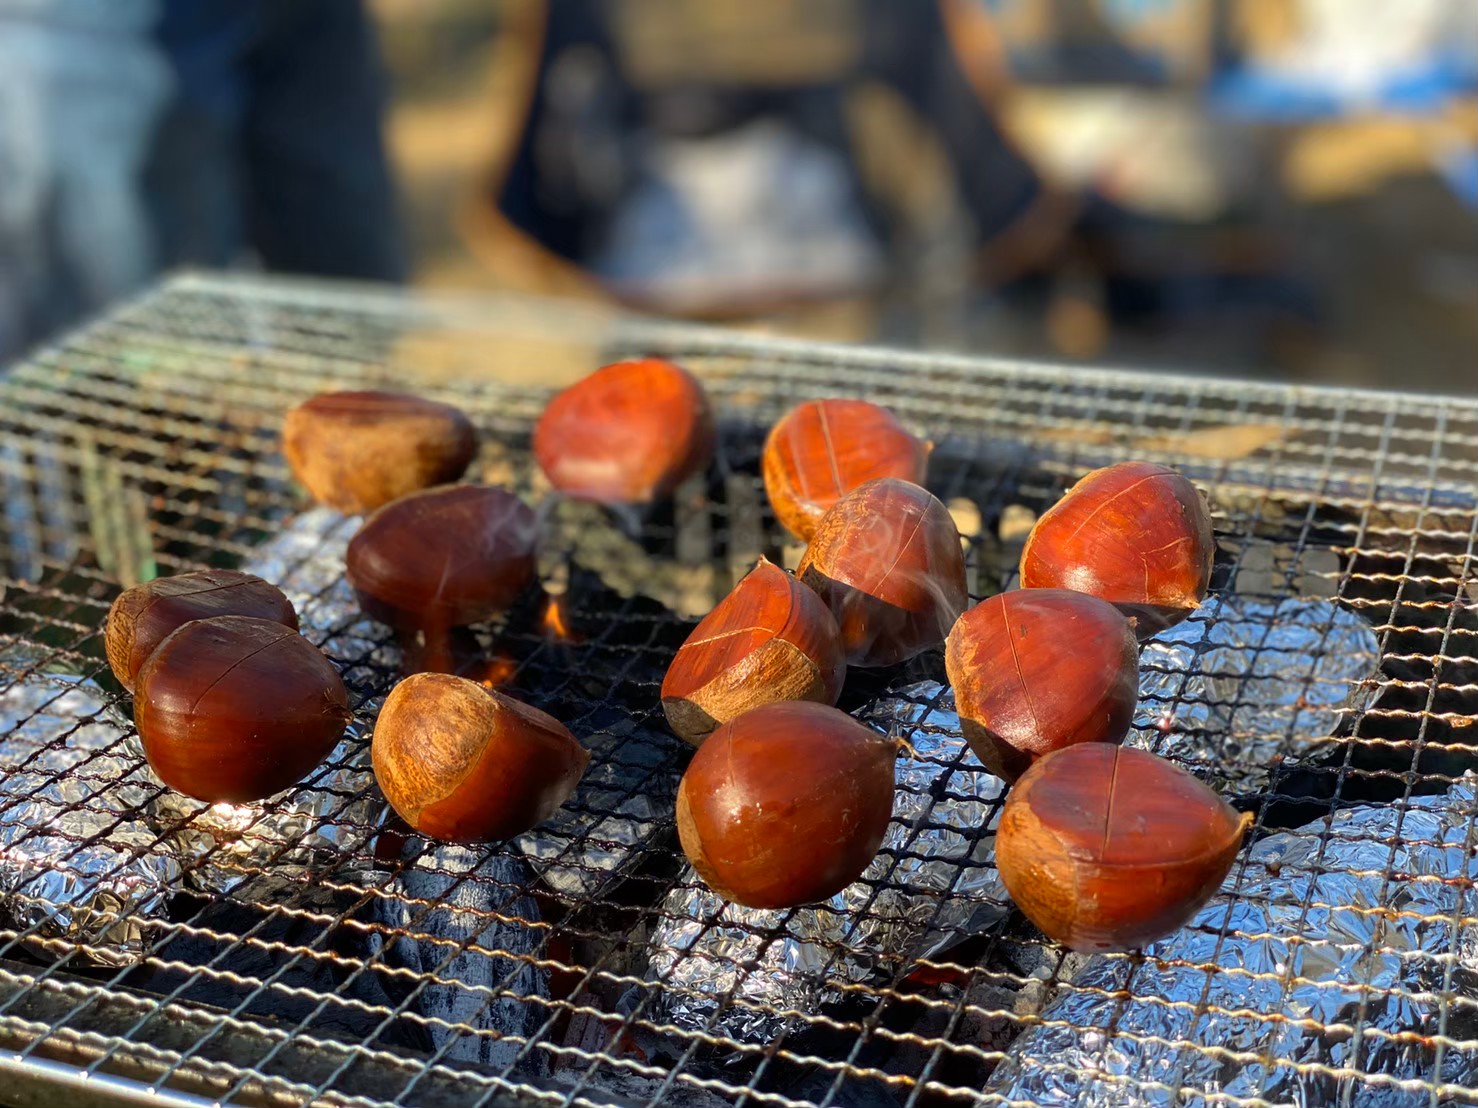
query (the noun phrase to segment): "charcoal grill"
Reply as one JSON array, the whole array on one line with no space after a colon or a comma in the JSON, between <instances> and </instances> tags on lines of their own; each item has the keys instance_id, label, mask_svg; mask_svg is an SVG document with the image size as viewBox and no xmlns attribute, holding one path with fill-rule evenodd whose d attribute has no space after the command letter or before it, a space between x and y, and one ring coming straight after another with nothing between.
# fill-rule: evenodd
<instances>
[{"instance_id":1,"label":"charcoal grill","mask_svg":"<svg viewBox=\"0 0 1478 1108\"><path fill-rule=\"evenodd\" d=\"M936 441L930 480L968 538L971 592L978 597L1011 585L1023 526L1087 469L1131 457L1176 464L1211 493L1219 544L1215 588L1274 601L1311 590L1370 622L1384 659L1370 696L1319 759L1276 762L1264 787L1234 799L1255 816L1254 838L1362 803L1408 806L1478 765L1478 401L1279 386L831 346L632 319L538 301L409 297L379 290L185 274L42 351L0 377L0 691L45 672L96 679L109 706L129 708L106 674L99 625L121 583L208 566L238 566L304 507L274 441L285 408L324 388L410 385L468 409L484 433L479 472L545 502L527 451L530 426L559 378L632 352L670 354L703 377L722 412L722 448L709 473L681 488L673 504L632 522L549 502L545 564L564 635L536 610L485 629L521 695L557 711L578 735L618 714L663 737L662 757L642 773L680 770L687 750L663 731L657 691L667 660L695 619L763 552L793 566L796 557L765 506L757 466L765 427L795 401L823 395L863 396L889 406ZM371 820L344 838L343 854L263 899L192 891L188 863L165 916L136 920L145 942L136 964L100 966L90 945L8 919L0 943L0 1100L167 1104L486 1105L582 1104L929 1105L1002 1103L984 1086L1012 1039L1041 1020L1042 1006L1009 999L1072 994L1069 960L1017 916L930 959L898 959L833 1005L786 1013L782 1032L759 1044L662 1022L664 981L647 981L642 946L682 868L669 813L660 815L629 866L571 891L521 877L481 899L490 917L525 937L506 951L507 974L487 983L449 977L460 945L434 930L441 898L403 897L403 925L387 934L364 907L387 889L344 874L405 864L383 846L394 832ZM1478 1050L1478 995L1454 951L1437 968L1420 1044L1438 1056ZM1344 1106L1382 1103L1391 1086L1354 1059L1338 1068L1267 1049L1263 1062L1320 1078ZM536 1013L517 1035L427 1013L417 1001L428 987L466 992L464 1014L504 1003ZM928 655L897 672L852 677L850 708L943 671ZM350 660L363 723L395 674L370 656ZM447 960L412 971L372 952L406 936L440 944ZM1434 1068L1405 1089L1433 1106L1478 1101ZM1315 1034L1360 1040L1368 1004ZM1300 1013L1270 1008L1243 1013L1271 1033ZM496 1062L469 1063L456 1043L496 1041ZM1454 925L1478 924L1470 883L1457 874L1464 898ZM1143 1081L1178 1102L1192 1093L1161 1073ZM271 877L271 859L243 865L242 877ZM1400 986L1371 984L1369 1004ZM530 966L548 988L524 990ZM138 761L125 737L111 754ZM164 836L130 851L168 849Z\"/></svg>"}]
</instances>

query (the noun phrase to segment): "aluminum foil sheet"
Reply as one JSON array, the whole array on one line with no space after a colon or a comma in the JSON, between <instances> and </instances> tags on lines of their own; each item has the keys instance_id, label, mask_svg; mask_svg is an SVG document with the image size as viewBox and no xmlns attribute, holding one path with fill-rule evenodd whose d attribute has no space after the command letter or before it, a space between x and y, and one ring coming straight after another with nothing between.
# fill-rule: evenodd
<instances>
[{"instance_id":1,"label":"aluminum foil sheet","mask_svg":"<svg viewBox=\"0 0 1478 1108\"><path fill-rule=\"evenodd\" d=\"M671 827L681 768L674 753L677 740L642 726L623 714L581 739L591 754L591 763L571 799L545 823L513 840L534 869L555 892L576 899L594 898L635 863L649 844Z\"/></svg>"},{"instance_id":2,"label":"aluminum foil sheet","mask_svg":"<svg viewBox=\"0 0 1478 1108\"><path fill-rule=\"evenodd\" d=\"M304 511L286 522L284 528L238 568L257 575L280 588L295 606L303 633L338 665L346 683L352 687L371 684L399 668L400 650L386 629L363 614L354 593L344 576L347 545L360 526L361 519L321 507Z\"/></svg>"},{"instance_id":3,"label":"aluminum foil sheet","mask_svg":"<svg viewBox=\"0 0 1478 1108\"><path fill-rule=\"evenodd\" d=\"M311 873L369 867L367 844L374 838L384 803L375 785L369 750L369 729L355 721L326 760L292 788L262 802L206 804L162 786L150 809L151 819L178 849L188 883L203 892L224 894L240 890L256 900L271 898L285 883L299 882Z\"/></svg>"},{"instance_id":4,"label":"aluminum foil sheet","mask_svg":"<svg viewBox=\"0 0 1478 1108\"><path fill-rule=\"evenodd\" d=\"M747 1042L768 1042L785 1026L784 1009L814 1012L817 1005L838 1000L844 984L890 979L908 960L928 956L1004 916L1008 902L993 863L994 829L1005 784L982 767L964 741L950 692L936 682L926 682L908 687L855 713L868 726L906 740L913 749L898 758L894 816L878 856L860 879L823 904L784 911L751 909L728 902L711 893L690 869L666 901L650 942L649 977L665 983L659 1000L664 1017L685 1030L707 1030Z\"/></svg>"},{"instance_id":5,"label":"aluminum foil sheet","mask_svg":"<svg viewBox=\"0 0 1478 1108\"><path fill-rule=\"evenodd\" d=\"M1478 897L1471 884L1478 875L1475 781L1470 775L1442 796L1415 798L1407 805L1353 808L1290 832L1275 834L1252 846L1245 874L1238 863L1220 895L1181 930L1147 948L1143 965L1125 956L1095 956L1036 1025L1017 1039L985 1091L1046 1108L1208 1108L1223 1096L1279 1105L1396 1108L1474 1103L1478 1055L1449 1045L1438 1062L1432 1036L1441 1033L1440 995L1450 987L1454 995L1444 1034L1471 1043L1478 999ZM1434 1096L1423 1082L1470 1086Z\"/></svg>"},{"instance_id":6,"label":"aluminum foil sheet","mask_svg":"<svg viewBox=\"0 0 1478 1108\"><path fill-rule=\"evenodd\" d=\"M508 1066L527 1040L551 1017L547 1007L521 998L549 996L547 975L531 961L538 956L545 935L536 903L526 892L534 880L522 859L476 847L408 842L399 867L374 901L373 916L382 929L371 935L370 947L390 968L408 970L413 976L435 975L403 1002L425 1019L433 1051L443 1052L442 1059L498 1069ZM547 1069L545 1052L531 1051L519 1062L516 1072L528 1075Z\"/></svg>"},{"instance_id":7,"label":"aluminum foil sheet","mask_svg":"<svg viewBox=\"0 0 1478 1108\"><path fill-rule=\"evenodd\" d=\"M1142 644L1140 662L1140 700L1133 733L1127 742L1178 762L1220 790L1234 794L1263 791L1278 764L1317 755L1348 717L1366 708L1375 694L1381 652L1372 626L1359 616L1328 601L1294 598L1270 601L1238 596L1216 596L1207 600L1186 620Z\"/></svg>"},{"instance_id":8,"label":"aluminum foil sheet","mask_svg":"<svg viewBox=\"0 0 1478 1108\"><path fill-rule=\"evenodd\" d=\"M36 929L36 938L56 938L88 946L82 956L104 966L129 966L143 955L150 921L164 918L170 893L179 885L180 871L172 850L145 823L139 813L156 792L139 761L126 754L123 729L105 712L106 694L94 683L72 676L36 674L0 691L0 890L5 915L17 930ZM30 942L40 953L55 955L58 949Z\"/></svg>"}]
</instances>

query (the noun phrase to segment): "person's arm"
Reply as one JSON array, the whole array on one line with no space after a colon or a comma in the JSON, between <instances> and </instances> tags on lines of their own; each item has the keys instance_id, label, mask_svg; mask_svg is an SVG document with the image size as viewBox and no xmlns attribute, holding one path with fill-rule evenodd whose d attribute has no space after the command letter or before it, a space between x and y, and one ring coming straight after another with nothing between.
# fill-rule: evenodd
<instances>
[{"instance_id":1,"label":"person's arm","mask_svg":"<svg viewBox=\"0 0 1478 1108\"><path fill-rule=\"evenodd\" d=\"M497 43L492 67L497 94L489 98L494 139L489 168L457 213L457 227L466 245L500 285L548 294L610 299L591 275L573 260L573 243L561 251L557 233L553 244L547 241L551 227L543 212L535 170L534 129L529 125L540 106L546 65L555 52L568 43L550 38L569 34L563 25L552 27L548 0L529 0L507 8L507 24Z\"/></svg>"},{"instance_id":2,"label":"person's arm","mask_svg":"<svg viewBox=\"0 0 1478 1108\"><path fill-rule=\"evenodd\" d=\"M998 105L1011 89L1003 49L980 0L939 0L932 4L908 5L906 13L884 0L870 6L870 68L909 102L910 106L933 126L956 175L960 195L975 224L980 244L980 274L991 283L1004 281L1043 262L1062 241L1078 209L1076 200L1051 187L1013 142L997 116Z\"/></svg>"}]
</instances>

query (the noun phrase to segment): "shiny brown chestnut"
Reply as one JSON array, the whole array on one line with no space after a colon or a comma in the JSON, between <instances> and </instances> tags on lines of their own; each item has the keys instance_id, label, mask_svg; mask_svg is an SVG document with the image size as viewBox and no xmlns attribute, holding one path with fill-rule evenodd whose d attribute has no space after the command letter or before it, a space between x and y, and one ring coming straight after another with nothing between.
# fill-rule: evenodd
<instances>
[{"instance_id":1,"label":"shiny brown chestnut","mask_svg":"<svg viewBox=\"0 0 1478 1108\"><path fill-rule=\"evenodd\" d=\"M1079 952L1121 951L1141 947L1183 926L1219 888L1235 858L1252 815L1241 815L1191 774L1147 752L1100 743L1082 743L1047 754L1024 773L1008 795L996 836L996 864L1007 890L1029 919L1050 937Z\"/></svg>"},{"instance_id":2,"label":"shiny brown chestnut","mask_svg":"<svg viewBox=\"0 0 1478 1108\"><path fill-rule=\"evenodd\" d=\"M477 433L467 416L458 408L412 395L378 391L344 391L320 394L287 412L283 429L283 449L293 473L317 501L352 515L367 512L415 491L456 481L463 475L477 452Z\"/></svg>"},{"instance_id":3,"label":"shiny brown chestnut","mask_svg":"<svg viewBox=\"0 0 1478 1108\"><path fill-rule=\"evenodd\" d=\"M804 700L833 705L840 693L846 670L839 630L831 613L813 591L765 558L701 621L677 653L667 671L661 690L662 706L674 732L697 746L719 725L761 705L784 700Z\"/></svg>"},{"instance_id":4,"label":"shiny brown chestnut","mask_svg":"<svg viewBox=\"0 0 1478 1108\"><path fill-rule=\"evenodd\" d=\"M126 690L133 691L138 670L164 639L176 629L189 621L227 615L247 616L275 621L292 630L298 630L298 618L290 601L277 587L254 575L233 570L213 569L158 578L125 590L114 601L107 616L105 632L106 653L113 674Z\"/></svg>"},{"instance_id":5,"label":"shiny brown chestnut","mask_svg":"<svg viewBox=\"0 0 1478 1108\"><path fill-rule=\"evenodd\" d=\"M695 377L675 364L657 357L617 362L601 368L553 397L534 429L533 450L539 465L555 488L569 497L611 505L641 505L669 495L681 482L707 465L715 447L716 431L712 411L704 389Z\"/></svg>"},{"instance_id":6,"label":"shiny brown chestnut","mask_svg":"<svg viewBox=\"0 0 1478 1108\"><path fill-rule=\"evenodd\" d=\"M444 635L449 629L481 621L509 607L536 574L537 525L533 511L514 494L499 487L460 485L422 491L389 503L370 516L348 544L345 571L365 613L405 634Z\"/></svg>"},{"instance_id":7,"label":"shiny brown chestnut","mask_svg":"<svg viewBox=\"0 0 1478 1108\"><path fill-rule=\"evenodd\" d=\"M1036 758L1071 744L1090 741L1120 743L1129 729L1138 697L1138 646L1131 623L1113 605L1086 594L1056 589L1028 589L991 596L959 618L946 641L945 662L964 733L980 761L1004 780L1015 780Z\"/></svg>"},{"instance_id":8,"label":"shiny brown chestnut","mask_svg":"<svg viewBox=\"0 0 1478 1108\"><path fill-rule=\"evenodd\" d=\"M835 708L807 701L788 701L761 706L717 728L698 750L679 785L676 820L683 849L700 877L721 897L755 908L782 908L825 900L858 878L877 853L893 809L896 745Z\"/></svg>"},{"instance_id":9,"label":"shiny brown chestnut","mask_svg":"<svg viewBox=\"0 0 1478 1108\"><path fill-rule=\"evenodd\" d=\"M963 556L958 532L944 504L921 487L893 477L870 481L840 498L823 516L797 570L797 576L823 599L838 621L848 664L867 667L896 664L941 643L968 603Z\"/></svg>"},{"instance_id":10,"label":"shiny brown chestnut","mask_svg":"<svg viewBox=\"0 0 1478 1108\"><path fill-rule=\"evenodd\" d=\"M541 711L470 680L448 674L422 673L405 678L389 693L376 723L372 741L372 761L376 779L389 804L412 828L431 837L456 842L498 841L522 833L548 818L572 793L589 762L589 754L560 722Z\"/></svg>"},{"instance_id":11,"label":"shiny brown chestnut","mask_svg":"<svg viewBox=\"0 0 1478 1108\"><path fill-rule=\"evenodd\" d=\"M1136 622L1136 633L1144 639L1182 620L1206 597L1215 549L1209 512L1195 486L1173 469L1152 463L1126 462L1089 472L1038 520L1028 537L1020 561L1020 581L1023 588L1056 587L1091 594L1114 604Z\"/></svg>"},{"instance_id":12,"label":"shiny brown chestnut","mask_svg":"<svg viewBox=\"0 0 1478 1108\"><path fill-rule=\"evenodd\" d=\"M842 496L870 480L891 476L922 486L926 474L930 445L907 431L889 410L859 399L828 399L801 403L775 424L768 435L762 457L762 473L768 497L779 522L801 540L809 541L826 511Z\"/></svg>"},{"instance_id":13,"label":"shiny brown chestnut","mask_svg":"<svg viewBox=\"0 0 1478 1108\"><path fill-rule=\"evenodd\" d=\"M337 743L350 716L346 690L330 660L293 629L275 621L241 616L222 616L185 623L163 641L138 672L134 704L135 722L150 768L170 788L208 802L243 802L262 799L290 787L326 757Z\"/></svg>"}]
</instances>

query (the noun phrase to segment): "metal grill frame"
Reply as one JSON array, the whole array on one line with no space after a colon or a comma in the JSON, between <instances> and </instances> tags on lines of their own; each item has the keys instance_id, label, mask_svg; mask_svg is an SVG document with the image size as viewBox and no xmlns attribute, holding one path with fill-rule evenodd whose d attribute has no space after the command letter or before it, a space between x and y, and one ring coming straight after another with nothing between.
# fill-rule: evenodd
<instances>
[{"instance_id":1,"label":"metal grill frame","mask_svg":"<svg viewBox=\"0 0 1478 1108\"><path fill-rule=\"evenodd\" d=\"M1132 456L1177 465L1211 493L1230 586L1253 544L1272 545L1286 556L1268 595L1285 596L1299 575L1323 579L1332 598L1371 621L1385 658L1411 675L1380 674L1380 698L1357 719L1330 774L1330 813L1370 788L1398 806L1446 786L1478 741L1469 704L1478 687L1478 399L1268 385L826 345L612 316L595 309L514 298L412 297L380 289L184 274L0 375L0 494L31 499L31 512L0 531L0 648L24 641L58 669L101 677L101 622L120 579L239 562L301 506L274 441L284 408L328 387L408 386L467 408L486 438L482 470L538 498L526 438L550 388L506 380L512 351L575 349L579 360L645 351L675 356L706 380L724 419L724 448L712 474L679 493L687 507L645 520L641 538L682 566L674 581L642 581L589 612L570 612L595 628L581 649L605 658L614 679L646 687L671 649L661 637L680 624L644 613L639 598L654 588L690 616L722 595L762 548L789 555L758 490L757 461L761 430L798 399L835 394L873 398L936 439L933 491L984 520L969 549L974 597L1011 585L1013 562L994 528L1008 504L1042 509L1084 470ZM262 916L307 929L296 943L211 931L201 908L152 927L148 966L185 975L175 992L156 997L129 985L131 970L87 970L88 948L26 928L0 928L0 1072L45 1096L65 1090L117 1103L530 1104L657 1104L682 1093L737 1103L829 1108L874 1081L907 1106L998 1102L948 1076L955 1065L990 1066L1002 1052L956 1038L968 1017L1026 1026L1012 1009L971 1004L975 985L1028 986L997 954L1023 934L989 935L963 959L902 962L877 982L850 986L847 1012L793 1012L784 1034L764 1045L681 1031L655 1018L657 992L631 959L677 871L670 827L628 881L627 930L615 935L589 922L608 906L564 902L565 923L522 918L508 906L540 888L512 886L490 914L539 935L534 951L507 959L576 982L563 996L526 997L502 983L477 992L485 1006L506 995L548 1014L500 1071L478 1071L446 1060L449 1047L419 1053L381 1038L427 1022L413 1001L435 978L344 960L331 944L367 928L358 911L382 890L324 873L315 884L348 904L330 911L288 898ZM346 978L298 1019L262 1016L255 1004L292 995L289 970L332 963ZM541 633L497 628L499 646L550 683L575 664ZM1447 1035L1451 1011L1478 1012L1478 999L1454 992L1454 958L1445 963L1435 1052L1478 1051L1478 1041ZM346 991L364 974L402 977L411 990L397 1005L370 1005ZM205 979L246 990L234 1010L215 1010L184 995ZM676 1058L654 1065L621 1048L632 1033L671 1043ZM1253 803L1255 835L1274 828L1283 770ZM169 944L183 936L221 947L207 964L172 962ZM344 1039L321 1026L328 1010L353 1010L374 1030ZM1478 1102L1471 1090L1423 1084L1432 1105ZM1383 1079L1354 1069L1343 1075L1347 1104ZM272 959L271 973L241 975L231 967L246 952ZM923 1060L909 1073L875 1063L888 1050ZM594 1050L568 1034L579 1020L604 1030ZM904 987L920 969L952 980L949 988ZM0 691L36 674L0 661ZM607 551L631 562L630 543L613 523ZM599 999L619 987L640 995L623 1011ZM555 1075L532 1081L522 1065L541 1057ZM442 902L415 902L410 932ZM811 1075L804 1092L776 1080L789 1071ZM642 722L662 726L654 686ZM1374 750L1390 765L1374 769L1354 757ZM379 827L363 826L356 840L367 853ZM1361 1012L1350 1034L1378 1036ZM685 747L674 739L669 768L681 768ZM715 1049L738 1059L728 1069L714 1064ZM1224 1052L1230 1064L1270 1060ZM72 494L41 504L53 486ZM1047 988L1072 989L1052 971Z\"/></svg>"}]
</instances>

